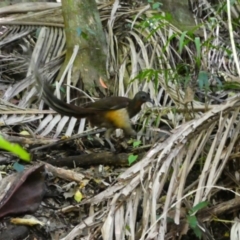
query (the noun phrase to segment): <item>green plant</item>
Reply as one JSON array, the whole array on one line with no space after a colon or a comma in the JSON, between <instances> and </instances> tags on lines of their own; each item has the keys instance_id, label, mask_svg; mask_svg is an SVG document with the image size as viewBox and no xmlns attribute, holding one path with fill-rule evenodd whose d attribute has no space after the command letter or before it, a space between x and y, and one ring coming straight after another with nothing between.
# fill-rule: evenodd
<instances>
[{"instance_id":1,"label":"green plant","mask_svg":"<svg viewBox=\"0 0 240 240\"><path fill-rule=\"evenodd\" d=\"M19 145L17 144L10 143L10 142L6 140L1 136L0 137L0 148L10 152L16 155L21 159L27 162L30 162L31 157L29 153Z\"/></svg>"},{"instance_id":2,"label":"green plant","mask_svg":"<svg viewBox=\"0 0 240 240\"><path fill-rule=\"evenodd\" d=\"M153 79L154 83L154 87L156 91L157 90L158 84L158 78L159 70L149 69L145 69L141 71L140 71L138 75L133 79L129 82L131 83L136 80L140 81L140 82L145 80L148 81L152 81Z\"/></svg>"},{"instance_id":3,"label":"green plant","mask_svg":"<svg viewBox=\"0 0 240 240\"><path fill-rule=\"evenodd\" d=\"M135 163L138 157L138 155L130 154L128 158L128 162L130 166L132 163L133 165L134 161ZM133 141L133 148L137 148L141 143L141 141Z\"/></svg>"},{"instance_id":4,"label":"green plant","mask_svg":"<svg viewBox=\"0 0 240 240\"><path fill-rule=\"evenodd\" d=\"M160 2L156 2L153 0L148 0L148 2L153 10L160 10L160 8L162 5L162 3Z\"/></svg>"},{"instance_id":5,"label":"green plant","mask_svg":"<svg viewBox=\"0 0 240 240\"><path fill-rule=\"evenodd\" d=\"M196 236L200 239L202 235L202 232L197 220L196 213L200 210L206 207L207 205L208 207L209 202L203 201L205 202L201 202L196 205L191 209L189 211L187 217L187 221L190 227L194 232Z\"/></svg>"},{"instance_id":6,"label":"green plant","mask_svg":"<svg viewBox=\"0 0 240 240\"><path fill-rule=\"evenodd\" d=\"M222 83L218 77L213 75L214 76L209 75L211 74L205 71L200 71L198 75L198 80L197 78L198 84L200 89L205 91L206 93L210 91L211 88L212 90L212 86L210 89L210 80L211 78L215 80L216 84L216 90L221 90L223 87Z\"/></svg>"}]
</instances>

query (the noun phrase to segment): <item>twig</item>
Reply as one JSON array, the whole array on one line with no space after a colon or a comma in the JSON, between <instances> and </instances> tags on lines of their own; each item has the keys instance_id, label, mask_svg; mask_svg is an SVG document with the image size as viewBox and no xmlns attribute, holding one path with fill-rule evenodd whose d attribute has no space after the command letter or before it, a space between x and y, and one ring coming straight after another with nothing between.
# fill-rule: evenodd
<instances>
[{"instance_id":1,"label":"twig","mask_svg":"<svg viewBox=\"0 0 240 240\"><path fill-rule=\"evenodd\" d=\"M106 130L104 129L99 129L92 131L92 130L88 132L83 133L75 135L67 139L57 141L53 143L51 143L47 145L42 146L34 148L31 149L30 152L36 152L36 151L52 147L58 145L68 142L69 142L78 138L79 138L87 136L92 135L103 132Z\"/></svg>"},{"instance_id":2,"label":"twig","mask_svg":"<svg viewBox=\"0 0 240 240\"><path fill-rule=\"evenodd\" d=\"M10 142L15 143L19 143L23 145L26 144L31 145L46 144L50 144L50 145L56 142L58 140L42 138L37 139L39 138L34 138L22 137L10 136L4 133L1 133L1 134L4 138Z\"/></svg>"},{"instance_id":3,"label":"twig","mask_svg":"<svg viewBox=\"0 0 240 240\"><path fill-rule=\"evenodd\" d=\"M47 163L41 161L39 162L44 163L45 167L45 169L53 174L53 176L69 181L72 181L81 182L84 177L85 179L85 176L83 174L75 172L71 170L67 170L62 168L59 168Z\"/></svg>"}]
</instances>

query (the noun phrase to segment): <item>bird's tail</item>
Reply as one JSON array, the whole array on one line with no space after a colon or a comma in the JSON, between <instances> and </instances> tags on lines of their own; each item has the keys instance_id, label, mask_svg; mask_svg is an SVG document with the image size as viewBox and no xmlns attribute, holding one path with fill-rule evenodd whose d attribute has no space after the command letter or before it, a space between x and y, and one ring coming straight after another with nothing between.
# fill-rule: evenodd
<instances>
[{"instance_id":1,"label":"bird's tail","mask_svg":"<svg viewBox=\"0 0 240 240\"><path fill-rule=\"evenodd\" d=\"M94 114L94 110L90 108L84 108L69 104L59 99L55 96L54 95L52 89L51 91L51 86L43 79L38 70L35 70L35 77L37 84L38 89L42 94L42 98L47 105L58 113L62 115L67 116L79 118L84 118Z\"/></svg>"}]
</instances>

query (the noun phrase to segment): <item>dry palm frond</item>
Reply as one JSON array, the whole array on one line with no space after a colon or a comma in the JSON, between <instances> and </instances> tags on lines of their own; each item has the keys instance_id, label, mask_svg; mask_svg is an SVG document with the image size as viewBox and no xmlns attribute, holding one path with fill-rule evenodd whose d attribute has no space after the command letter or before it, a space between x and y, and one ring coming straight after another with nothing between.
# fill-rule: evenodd
<instances>
[{"instance_id":1,"label":"dry palm frond","mask_svg":"<svg viewBox=\"0 0 240 240\"><path fill-rule=\"evenodd\" d=\"M176 84L176 72L175 74L176 61L182 61L181 57L168 40L173 37L179 39L182 33L166 20L163 15L155 16L156 12L152 11L149 5L136 9L132 9L125 5L121 6L118 0L113 5L109 4L104 4L99 6L102 21L107 28L107 38L109 51L107 64L109 75L113 75L118 83L117 90L119 95L127 95L130 90L132 96L141 88L146 91L148 89L153 97L158 90L157 96L155 98L156 102L161 101L163 107L174 103L180 106L184 100L184 93L180 87ZM34 12L27 16L22 14L16 16L14 15L7 16L0 22L8 24L15 24L21 20L27 25L35 25L35 23L53 27L45 30L45 35L40 37L45 38L44 48L45 54L40 61L44 63L48 62L57 55L49 55L50 50L52 54L53 43L57 41L58 44L53 48L60 53L65 43L64 35L62 29L56 27L55 22L62 23L61 11L57 4L53 9L51 5L46 5L44 11ZM138 79L129 83L129 80L136 78L141 71L147 69L155 69L156 73L146 77L142 81L140 85ZM192 61L194 53L185 45L185 50L188 55ZM1 11L10 13L15 11L14 6ZM11 28L6 31L4 41L11 41L8 34ZM31 28L18 32L18 35L25 34L33 28ZM200 103L193 101L195 107L200 105ZM55 16L55 21L49 16ZM29 11L31 10L31 5L28 5Z\"/></svg>"},{"instance_id":2,"label":"dry palm frond","mask_svg":"<svg viewBox=\"0 0 240 240\"><path fill-rule=\"evenodd\" d=\"M0 99L0 116L1 114L0 121L0 126L2 126L7 125L5 126L16 124L21 124L37 120L43 118L43 114L48 113L49 113L49 111L45 111L30 109L22 108L18 107L15 105L5 101L2 99ZM7 116L11 115L10 116L10 117Z\"/></svg>"},{"instance_id":3,"label":"dry palm frond","mask_svg":"<svg viewBox=\"0 0 240 240\"><path fill-rule=\"evenodd\" d=\"M193 120L181 126L163 143L156 143L143 159L127 170L119 176L118 180L115 184L91 199L81 204L97 204L106 202L106 207L102 210L98 210L87 220L89 224L84 226L80 224L73 229L66 237L61 240L68 240L73 239L78 235L86 228L90 228L99 215L105 216L101 231L104 239L112 239L114 235L122 239L128 236L132 239L152 239L154 235L159 239L164 240L167 232L167 220L170 210L174 213L172 217L176 225L181 223L180 215L183 207L189 209L198 203L210 198L213 190L221 174L225 167L230 154L234 152L240 128L240 123L237 119L239 114L240 106L239 96L236 96L223 105L221 105L203 115L201 119ZM194 175L191 174L192 169L201 158L204 158L203 169L199 177L194 169ZM137 214L142 211L141 218L137 219ZM166 184L169 186L166 194L164 188ZM231 138L230 144L226 143L227 138ZM127 225L129 231L124 231ZM187 201L188 205L182 204ZM214 139L210 136L214 134ZM194 185L191 183L195 181Z\"/></svg>"},{"instance_id":4,"label":"dry palm frond","mask_svg":"<svg viewBox=\"0 0 240 240\"><path fill-rule=\"evenodd\" d=\"M149 5L144 6L136 9L129 8L128 5L120 5L119 1L115 1L113 5L107 3L99 5L99 8L103 25L107 29L106 34L108 45L108 54L107 65L108 75L115 78L117 95L126 95L133 96L140 88L145 91L149 91L157 104L160 102L160 107L166 107L174 105L178 107L191 107L195 108L202 107L203 104L194 100L194 90L188 91L186 96L183 88L179 85L179 77L176 73L177 65L187 59L191 66L195 64L194 56L195 52L187 45L184 46L185 58L176 50L182 34L180 30L168 22L164 15L152 10ZM61 28L63 21L59 4L53 5L45 5L42 10L35 11L32 4L26 6L31 11L30 15L22 14L18 9L18 14L10 14L16 11L15 6L1 9L6 15L0 22L7 25L0 39L0 44L2 48L3 57L0 63L0 67L4 70L2 75L8 79L13 79L16 74L22 76L27 67L21 55L20 50L26 55L33 50L32 58L35 62L36 58L43 66L51 64L52 61L58 61L54 67L48 69L47 74L43 77L51 81L58 70L64 53L65 41L65 35L63 29ZM20 107L31 107L36 95L36 91L31 76L31 65L27 71L27 77L9 87L4 95L3 99L8 101L12 98L16 97L18 93L24 94L19 104ZM57 131L54 136L58 136L63 129L67 127L66 133L70 135L73 133L73 127L80 122L75 119L70 120L66 117L62 118L58 115L53 117L50 114L45 122L38 127L37 132L41 130L44 136L57 127ZM225 52L229 49L222 42L219 48L222 51L210 50L203 47L204 54L203 58L207 66L213 66L216 61L218 70L225 69L226 64L224 61ZM177 114L171 113L166 115L170 125L177 126L185 119L184 114ZM18 47L11 52L7 46L13 42L18 42ZM66 69L65 74L62 78L60 85L56 85L57 94L63 82L64 78L70 71ZM70 87L68 85L66 98L69 103L71 100ZM152 114L146 122L153 122L158 116ZM219 38L217 34L211 45L216 46L219 42ZM84 121L81 121L79 131L84 131ZM141 118L141 114L132 120L136 123ZM199 112L195 112L194 117L200 116ZM142 74L140 73L149 70L148 74ZM146 131L147 127L143 127L142 132ZM209 58L205 58L207 50ZM233 64L229 62L228 69ZM40 109L44 106L41 102ZM212 30L213 36L216 31ZM188 103L191 102L192 106Z\"/></svg>"},{"instance_id":5,"label":"dry palm frond","mask_svg":"<svg viewBox=\"0 0 240 240\"><path fill-rule=\"evenodd\" d=\"M170 108L173 104L182 109L189 107L191 101L193 108L204 107L202 103L191 99L194 95L194 91L187 98L183 88L179 82L179 76L176 72L177 66L187 59L189 66L195 65L194 50L189 45L184 46L184 56L177 51L178 46L183 33L167 21L163 14L158 15L148 5L137 9L132 9L125 5L120 6L119 1L115 1L114 5L106 4L99 6L102 21L105 28L108 45L108 54L107 65L108 75L116 79L116 92L120 95L132 95L140 89L150 92L158 105L165 108L166 112L154 108L148 118L143 118L144 124L156 122L157 128L162 114L168 117L166 124L177 127L165 142L157 142L142 160L130 168L118 178L118 182L84 204L106 203L105 207L74 228L64 239L72 239L87 228L100 235L100 230L94 231L96 224L101 224L100 220L104 219L101 229L104 239L112 239L114 235L118 239L130 238L135 239L152 239L156 236L160 239L166 239L167 227L167 218L169 211L173 209L173 219L176 224L181 223L180 217L182 208L189 209L198 203L210 198L214 187L217 183L225 166L230 154L235 153L235 149L240 126L239 119L240 100L237 96L201 115L197 110L194 117L202 117L179 125L187 120L186 114L177 114ZM24 117L28 111L20 115L23 108L35 108L37 92L31 74L32 65L39 61L44 67L39 70L48 81L52 81L61 64L64 52L65 42L65 36L62 28L63 24L60 8L47 8L43 11L33 13L29 16L23 15L10 15L0 22L7 26L0 40L2 58L0 63L3 70L4 81L11 80L12 75L21 73L28 69L26 75L7 89L3 97L3 101L8 101L20 94L24 94L16 107L10 106L8 102L0 105L3 111L18 111L20 117L16 123L36 120L36 115ZM229 45L229 37L220 37L219 30L223 25L226 30L227 26L221 18L224 13L215 10L207 0L199 1L207 15L213 14L219 21L215 24L208 22L203 27L205 43L210 40L210 45L202 44L202 51L203 69L212 73L224 70L232 75L236 75L236 63L233 59L233 54ZM72 134L74 126L79 123L77 120L50 113L37 127L36 132L46 135L54 129L57 137L64 128L68 136ZM25 65L21 57L20 50L26 53L29 46L33 51L30 67ZM70 80L70 62L65 74L56 86L57 95L65 77ZM4 115L1 120L1 124L14 124L13 118L8 115ZM10 51L7 47L13 41L18 42L19 48ZM203 168L193 176L191 171L198 166L203 159ZM69 82L68 81L66 101L71 102ZM78 132L84 130L84 121L80 121ZM44 103L40 102L39 109L43 108ZM238 17L237 7L233 12ZM150 70L146 75L140 73ZM73 52L72 61L77 52ZM233 8L239 6L235 2ZM19 28L18 24L26 25ZM168 191L164 192L167 184ZM137 116L136 121L142 116ZM227 139L232 140L228 144ZM4 104L9 107L3 108ZM12 61L17 60L17 64Z\"/></svg>"},{"instance_id":6,"label":"dry palm frond","mask_svg":"<svg viewBox=\"0 0 240 240\"><path fill-rule=\"evenodd\" d=\"M171 26L166 24L166 22L163 18L163 24L159 19L159 23L165 26L164 30L157 29L152 35L150 27L141 27L142 22L147 18L151 18L154 15L148 6L134 10L127 7L121 7L117 0L113 8L108 4L101 6L101 16L103 23L110 17L107 23L108 32L107 37L109 45L108 64L109 75L114 74L116 81L118 81L118 95L134 95L140 88L150 92L153 97L158 88L159 92L155 99L157 103L161 98L163 106L183 101L184 93L181 89L177 89L170 78L174 74L167 60L169 56L172 61L171 51L162 52L163 44L167 42L167 38L171 32ZM11 67L11 74L20 74L19 64L9 63L7 59L9 55L7 45L13 41L19 41L20 49L24 49L27 55L27 50L33 48L32 60L36 61L36 59L44 65L51 63L54 60L60 60L65 46L65 36L63 30L57 26L53 20L52 15L59 19L58 23L63 23L60 8L52 8L49 4L44 11L34 12L27 16L22 14L6 16L0 23L9 25L5 31L0 43L3 47L3 52L6 52L6 56L2 61L1 67L5 69L5 74L9 73L8 65ZM28 88L19 104L22 107L30 107L36 93L31 76L31 65L26 73L28 77L8 88L3 98L5 100L9 100L27 88ZM164 81L166 75L162 72L143 80L140 86L137 80L133 81L129 83L129 79L134 79L141 70L153 68L158 69L168 68L169 82ZM50 121L51 116L47 117L49 121L45 121L46 125L51 125L43 134L47 134L54 128L54 124L58 126L56 137L62 128L69 122L67 118L60 121L61 117L57 115ZM46 77L50 82L58 68L51 69ZM15 12L14 7L1 10L5 13ZM22 21L27 26L19 28L15 25ZM13 60L19 58L18 49L16 49L15 56L12 53ZM44 25L53 27L43 27L37 28L33 25ZM66 97L70 102L70 94ZM81 131L84 126L80 123ZM41 129L45 128L41 123ZM66 130L71 134L72 130ZM62 125L57 125L58 121ZM160 43L158 39L162 39ZM51 15L51 18L46 17Z\"/></svg>"},{"instance_id":7,"label":"dry palm frond","mask_svg":"<svg viewBox=\"0 0 240 240\"><path fill-rule=\"evenodd\" d=\"M196 16L201 17L196 19L197 22L201 24L203 23L200 19L204 17L204 23L202 26L204 31L204 42L203 53L204 51L203 59L205 67L211 72L216 71L223 71L229 74L235 75L237 73L236 62L234 58L234 54L232 45L230 44L230 40L229 31L231 26L228 24L235 25L238 21L239 13L239 2L237 1L231 2L231 6L226 6L231 1L217 1L217 4L210 1L204 0L199 1L191 0L191 7ZM238 32L233 29L232 33L235 38L239 38ZM230 11L230 17L226 13L226 9ZM237 55L239 59L239 52L236 52Z\"/></svg>"}]
</instances>

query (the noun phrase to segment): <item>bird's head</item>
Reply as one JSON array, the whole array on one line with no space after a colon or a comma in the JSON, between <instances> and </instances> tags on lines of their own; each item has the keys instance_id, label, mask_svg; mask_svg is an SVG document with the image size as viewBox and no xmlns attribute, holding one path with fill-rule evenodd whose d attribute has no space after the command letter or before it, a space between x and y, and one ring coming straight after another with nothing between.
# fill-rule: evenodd
<instances>
[{"instance_id":1,"label":"bird's head","mask_svg":"<svg viewBox=\"0 0 240 240\"><path fill-rule=\"evenodd\" d=\"M144 103L149 102L153 104L154 103L152 99L150 97L149 93L147 93L143 91L139 91L135 96L134 98L135 102L137 102L142 105Z\"/></svg>"},{"instance_id":2,"label":"bird's head","mask_svg":"<svg viewBox=\"0 0 240 240\"><path fill-rule=\"evenodd\" d=\"M147 102L151 102L153 105L153 100L151 99L149 94L143 91L139 91L130 102L128 107L128 111L130 118L134 117L141 109L142 104Z\"/></svg>"}]
</instances>

